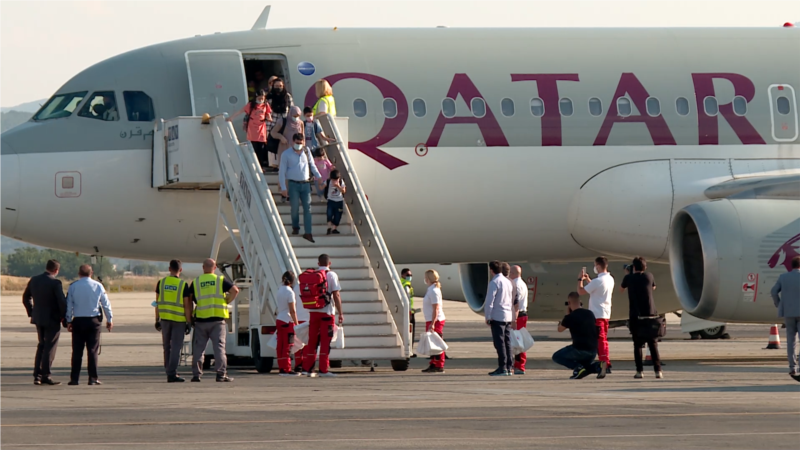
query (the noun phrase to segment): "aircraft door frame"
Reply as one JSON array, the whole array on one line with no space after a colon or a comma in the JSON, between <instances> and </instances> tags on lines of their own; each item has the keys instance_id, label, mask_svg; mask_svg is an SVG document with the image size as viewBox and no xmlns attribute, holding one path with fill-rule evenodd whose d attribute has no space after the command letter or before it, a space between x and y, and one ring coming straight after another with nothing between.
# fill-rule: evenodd
<instances>
[{"instance_id":1,"label":"aircraft door frame","mask_svg":"<svg viewBox=\"0 0 800 450\"><path fill-rule=\"evenodd\" d=\"M792 142L796 140L800 134L800 127L798 124L798 119L797 102L794 88L790 85L786 84L774 84L769 86L768 91L770 107L771 130L774 141L779 142ZM792 110L786 115L779 112L777 103L780 93L784 93L789 99Z\"/></svg>"},{"instance_id":2,"label":"aircraft door frame","mask_svg":"<svg viewBox=\"0 0 800 450\"><path fill-rule=\"evenodd\" d=\"M241 51L233 49L222 49L218 50L194 50L185 52L185 57L192 109L192 115L197 116L204 113L215 115L224 112L231 114L239 110L247 104L247 85ZM209 80L214 80L214 91L209 91L210 85L206 87L200 87L209 84ZM193 60L195 64L195 71L191 70ZM208 106L213 96L214 105ZM204 111L198 111L198 107L204 109ZM236 61L232 67L232 61Z\"/></svg>"}]
</instances>

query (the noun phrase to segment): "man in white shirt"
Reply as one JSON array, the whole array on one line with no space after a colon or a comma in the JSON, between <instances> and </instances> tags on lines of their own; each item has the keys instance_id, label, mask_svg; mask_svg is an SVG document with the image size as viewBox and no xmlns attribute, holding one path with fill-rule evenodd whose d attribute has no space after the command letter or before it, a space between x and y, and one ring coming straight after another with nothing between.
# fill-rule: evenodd
<instances>
[{"instance_id":1,"label":"man in white shirt","mask_svg":"<svg viewBox=\"0 0 800 450\"><path fill-rule=\"evenodd\" d=\"M498 355L498 368L494 371L489 373L490 376L511 376L513 369L513 353L511 347L510 331L513 318L513 302L512 298L513 287L510 280L502 274L502 263L498 261L489 262L489 268L492 274L492 278L489 284L484 306L486 322L491 328L494 345Z\"/></svg>"},{"instance_id":2,"label":"man in white shirt","mask_svg":"<svg viewBox=\"0 0 800 450\"><path fill-rule=\"evenodd\" d=\"M510 274L510 279L514 289L513 302L516 330L526 328L527 324L528 289L526 284L521 277L521 267L517 265L511 267ZM524 352L514 356L514 375L524 375L526 370L525 365L527 360L526 353Z\"/></svg>"},{"instance_id":3,"label":"man in white shirt","mask_svg":"<svg viewBox=\"0 0 800 450\"><path fill-rule=\"evenodd\" d=\"M317 376L312 372L316 358L317 344L320 348L319 357L319 377L332 377L336 375L329 372L329 357L331 341L334 334L334 315L338 314L338 324L343 325L343 317L340 292L341 288L337 274L330 270L331 262L329 255L323 254L318 257L318 270L326 272L327 291L331 296L330 302L322 309L308 309L309 315L309 339L308 344L304 349L302 374L311 377Z\"/></svg>"},{"instance_id":4,"label":"man in white shirt","mask_svg":"<svg viewBox=\"0 0 800 450\"><path fill-rule=\"evenodd\" d=\"M598 329L598 358L600 362L600 369L597 378L604 378L611 367L609 356L609 348L607 339L609 320L611 315L612 295L615 283L613 278L608 271L608 259L602 256L595 258L594 271L598 276L593 281L585 271L581 272L577 288L578 293L582 295L590 294L589 309L595 316ZM584 287L584 281L588 283Z\"/></svg>"}]
</instances>

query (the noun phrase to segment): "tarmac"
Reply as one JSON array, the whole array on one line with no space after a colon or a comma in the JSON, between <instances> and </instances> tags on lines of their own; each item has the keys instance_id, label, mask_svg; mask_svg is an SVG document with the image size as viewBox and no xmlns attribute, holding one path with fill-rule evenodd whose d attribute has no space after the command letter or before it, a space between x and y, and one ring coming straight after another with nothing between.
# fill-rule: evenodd
<instances>
[{"instance_id":1,"label":"tarmac","mask_svg":"<svg viewBox=\"0 0 800 450\"><path fill-rule=\"evenodd\" d=\"M635 380L631 341L625 328L610 332L610 353L615 370L605 379L568 380L572 372L552 364L551 353L568 343L569 335L556 333L556 323L534 322L528 326L537 342L530 351L527 375L497 378L486 376L497 364L488 327L462 303L445 302L445 337L450 346L445 374L420 374L427 363L423 358L413 359L409 372L393 372L386 361L379 361L375 373L346 361L337 378L326 379L259 374L250 367L231 367L234 383L215 383L213 376L206 376L201 383L168 384L163 370L160 335L153 329L152 293L111 294L115 326L112 333L103 332L99 373L103 386L88 386L84 367L81 386L67 386L71 350L69 333L63 331L52 375L62 386L33 386L32 367L37 335L25 316L20 294L2 295L0 443L3 449L39 448L122 449L427 449L795 449L800 446L800 384L789 377L785 349L766 351L769 325L729 325L730 340L692 341L672 322L660 349L665 363L663 380L655 379L649 367L643 380ZM184 375L191 374L188 366L180 368Z\"/></svg>"}]
</instances>

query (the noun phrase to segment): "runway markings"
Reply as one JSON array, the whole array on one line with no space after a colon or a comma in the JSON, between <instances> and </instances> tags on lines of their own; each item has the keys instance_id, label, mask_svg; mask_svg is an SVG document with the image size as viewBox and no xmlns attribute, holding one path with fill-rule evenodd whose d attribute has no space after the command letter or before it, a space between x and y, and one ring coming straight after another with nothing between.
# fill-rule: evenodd
<instances>
[{"instance_id":1,"label":"runway markings","mask_svg":"<svg viewBox=\"0 0 800 450\"><path fill-rule=\"evenodd\" d=\"M526 420L547 419L555 420L570 419L589 419L640 418L643 414L595 414L593 415L545 415L498 417L411 417L389 418L352 418L330 419L314 419L248 420L229 421L223 420L196 421L144 422L115 422L103 423L97 422L85 423L13 424L1 424L1 428L71 427L125 426L164 425L251 424L286 423L299 423L318 422L322 423L339 422L391 422L414 421L452 421L469 420L492 421ZM742 416L777 416L800 415L800 411L786 411L782 412L739 412L721 413L717 412L699 413L646 414L651 418L664 418Z\"/></svg>"}]
</instances>

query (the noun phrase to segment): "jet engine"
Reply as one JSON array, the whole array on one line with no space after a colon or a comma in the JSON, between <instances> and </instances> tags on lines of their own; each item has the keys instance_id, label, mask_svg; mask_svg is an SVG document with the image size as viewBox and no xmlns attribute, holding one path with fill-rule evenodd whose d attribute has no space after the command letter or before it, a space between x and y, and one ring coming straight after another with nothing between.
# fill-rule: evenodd
<instances>
[{"instance_id":1,"label":"jet engine","mask_svg":"<svg viewBox=\"0 0 800 450\"><path fill-rule=\"evenodd\" d=\"M790 260L800 252L800 200L736 199L724 198L692 204L677 212L672 221L669 253L672 279L676 292L685 311L699 318L721 321L759 322L774 323L777 316L770 293L778 276L790 269Z\"/></svg>"},{"instance_id":2,"label":"jet engine","mask_svg":"<svg viewBox=\"0 0 800 450\"><path fill-rule=\"evenodd\" d=\"M461 288L465 299L471 310L477 313L483 313L485 299L489 281L489 271L488 264L482 263L472 263L470 264L460 264L459 269Z\"/></svg>"}]
</instances>

